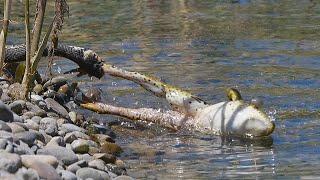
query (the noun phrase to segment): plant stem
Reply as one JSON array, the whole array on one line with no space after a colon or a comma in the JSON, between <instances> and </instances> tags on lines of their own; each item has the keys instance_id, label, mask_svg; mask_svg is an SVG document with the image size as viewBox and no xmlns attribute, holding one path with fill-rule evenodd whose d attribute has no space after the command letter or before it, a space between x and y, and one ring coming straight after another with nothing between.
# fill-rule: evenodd
<instances>
[{"instance_id":1,"label":"plant stem","mask_svg":"<svg viewBox=\"0 0 320 180\"><path fill-rule=\"evenodd\" d=\"M36 18L34 24L32 37L31 48L31 55L33 56L37 50L38 48L39 43L42 29L43 25L44 16L46 7L47 0L38 0L37 3L37 7Z\"/></svg>"},{"instance_id":2,"label":"plant stem","mask_svg":"<svg viewBox=\"0 0 320 180\"><path fill-rule=\"evenodd\" d=\"M11 0L5 0L4 3L4 15L3 24L3 28L0 35L0 76L2 75L3 71L2 71L4 63L5 57L5 52L6 40L8 31L9 19L10 13L11 7L10 9L11 4Z\"/></svg>"},{"instance_id":3,"label":"plant stem","mask_svg":"<svg viewBox=\"0 0 320 180\"><path fill-rule=\"evenodd\" d=\"M25 71L22 83L23 87L24 85L25 91L25 97L27 97L29 84L30 78L27 77L30 76L30 70L31 65L30 58L30 46L31 48L30 39L30 30L29 13L29 0L25 0L25 24L26 42L26 64Z\"/></svg>"}]
</instances>

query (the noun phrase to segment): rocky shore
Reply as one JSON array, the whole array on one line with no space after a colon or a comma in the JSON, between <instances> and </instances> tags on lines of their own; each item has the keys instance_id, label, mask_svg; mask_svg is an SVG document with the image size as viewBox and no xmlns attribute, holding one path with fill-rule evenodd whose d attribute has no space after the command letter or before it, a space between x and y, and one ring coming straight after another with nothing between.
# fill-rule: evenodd
<instances>
[{"instance_id":1,"label":"rocky shore","mask_svg":"<svg viewBox=\"0 0 320 180\"><path fill-rule=\"evenodd\" d=\"M127 175L124 162L117 157L122 151L121 147L116 144L114 140L115 135L109 127L105 124L100 124L98 120L92 119L88 119L77 111L79 101L99 101L99 91L92 89L83 92L78 88L77 83L69 83L67 78L61 76L43 82L34 86L29 101L21 100L21 85L17 83L11 84L6 81L0 82L0 162L0 179L64 179L68 180L85 179L93 179L97 180L102 179L134 179Z\"/></svg>"}]
</instances>

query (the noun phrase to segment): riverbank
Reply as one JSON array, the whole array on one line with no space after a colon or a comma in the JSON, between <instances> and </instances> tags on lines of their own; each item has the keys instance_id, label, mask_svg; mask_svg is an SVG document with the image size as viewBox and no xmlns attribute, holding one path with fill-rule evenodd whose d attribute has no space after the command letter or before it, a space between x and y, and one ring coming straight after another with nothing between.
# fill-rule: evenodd
<instances>
[{"instance_id":1,"label":"riverbank","mask_svg":"<svg viewBox=\"0 0 320 180\"><path fill-rule=\"evenodd\" d=\"M11 84L3 80L0 84L0 163L0 179L85 179L89 178L96 179L133 179L127 175L125 164L118 156L122 151L121 147L114 142L115 134L108 126L108 124L100 124L98 119L88 119L83 115L77 112L78 106L76 101L99 101L99 91L94 89L90 89L83 93L77 86L77 83L69 83L68 78L61 76L43 82L34 87L29 101L20 100L21 84Z\"/></svg>"}]
</instances>

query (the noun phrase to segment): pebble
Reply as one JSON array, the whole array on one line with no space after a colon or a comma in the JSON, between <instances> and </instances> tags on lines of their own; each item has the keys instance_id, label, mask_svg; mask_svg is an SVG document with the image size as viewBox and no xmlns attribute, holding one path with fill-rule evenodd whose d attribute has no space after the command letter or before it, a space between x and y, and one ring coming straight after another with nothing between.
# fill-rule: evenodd
<instances>
[{"instance_id":1,"label":"pebble","mask_svg":"<svg viewBox=\"0 0 320 180\"><path fill-rule=\"evenodd\" d=\"M78 139L76 140L75 140L71 143L72 149L75 153L78 153L83 154L88 152L89 150L89 144L87 140Z\"/></svg>"},{"instance_id":2,"label":"pebble","mask_svg":"<svg viewBox=\"0 0 320 180\"><path fill-rule=\"evenodd\" d=\"M106 172L98 170L91 168L82 168L78 170L77 169L76 176L82 179L86 179L90 178L96 180L103 180L110 179L110 176Z\"/></svg>"},{"instance_id":3,"label":"pebble","mask_svg":"<svg viewBox=\"0 0 320 180\"><path fill-rule=\"evenodd\" d=\"M99 143L108 142L114 143L115 142L110 136L103 134L93 134L93 136Z\"/></svg>"},{"instance_id":4,"label":"pebble","mask_svg":"<svg viewBox=\"0 0 320 180\"><path fill-rule=\"evenodd\" d=\"M0 139L0 149L5 149L7 144L7 140L5 139Z\"/></svg>"},{"instance_id":5,"label":"pebble","mask_svg":"<svg viewBox=\"0 0 320 180\"><path fill-rule=\"evenodd\" d=\"M66 180L77 180L77 178L75 174L69 171L63 170L59 170L58 173L60 175L61 179Z\"/></svg>"},{"instance_id":6,"label":"pebble","mask_svg":"<svg viewBox=\"0 0 320 180\"><path fill-rule=\"evenodd\" d=\"M0 120L4 121L5 122L12 122L14 120L13 113L7 105L3 103L4 102L0 100Z\"/></svg>"},{"instance_id":7,"label":"pebble","mask_svg":"<svg viewBox=\"0 0 320 180\"><path fill-rule=\"evenodd\" d=\"M44 101L43 97L39 95L36 95L32 94L31 97L31 101L37 103L37 105L40 101Z\"/></svg>"},{"instance_id":8,"label":"pebble","mask_svg":"<svg viewBox=\"0 0 320 180\"><path fill-rule=\"evenodd\" d=\"M13 152L20 155L25 154L33 155L34 153L34 151L28 146L29 145L25 143L20 140L18 144L14 144L14 148Z\"/></svg>"},{"instance_id":9,"label":"pebble","mask_svg":"<svg viewBox=\"0 0 320 180\"><path fill-rule=\"evenodd\" d=\"M78 131L84 133L86 132L86 130L73 124L68 123L66 124L62 124L61 126L61 130L65 131L67 133L75 131Z\"/></svg>"},{"instance_id":10,"label":"pebble","mask_svg":"<svg viewBox=\"0 0 320 180\"><path fill-rule=\"evenodd\" d=\"M74 123L76 123L77 117L77 116L76 112L72 111L70 113L69 111L69 116L70 120Z\"/></svg>"},{"instance_id":11,"label":"pebble","mask_svg":"<svg viewBox=\"0 0 320 180\"><path fill-rule=\"evenodd\" d=\"M100 170L104 170L105 169L105 165L104 161L99 159L95 159L95 160L90 161L88 164L89 167L94 168Z\"/></svg>"},{"instance_id":12,"label":"pebble","mask_svg":"<svg viewBox=\"0 0 320 180\"><path fill-rule=\"evenodd\" d=\"M121 175L126 174L126 170L122 168L120 168L117 166L113 164L109 164L111 163L107 164L106 163L105 171L109 171L114 173L118 175Z\"/></svg>"},{"instance_id":13,"label":"pebble","mask_svg":"<svg viewBox=\"0 0 320 180\"><path fill-rule=\"evenodd\" d=\"M46 98L45 101L47 105L48 109L53 111L65 118L69 118L69 114L67 110L57 102L54 99L50 98Z\"/></svg>"},{"instance_id":14,"label":"pebble","mask_svg":"<svg viewBox=\"0 0 320 180\"><path fill-rule=\"evenodd\" d=\"M40 122L42 118L39 116L34 116L30 119L33 121L38 124L40 124Z\"/></svg>"},{"instance_id":15,"label":"pebble","mask_svg":"<svg viewBox=\"0 0 320 180\"><path fill-rule=\"evenodd\" d=\"M79 160L84 160L88 163L89 162L92 160L94 160L93 156L91 156L88 154L77 154Z\"/></svg>"},{"instance_id":16,"label":"pebble","mask_svg":"<svg viewBox=\"0 0 320 180\"><path fill-rule=\"evenodd\" d=\"M114 154L118 154L122 152L122 148L118 145L114 143L106 142L100 144L101 146L101 152L105 153Z\"/></svg>"},{"instance_id":17,"label":"pebble","mask_svg":"<svg viewBox=\"0 0 320 180\"><path fill-rule=\"evenodd\" d=\"M36 116L45 117L46 115L46 111L45 111L36 105L29 102L26 102L26 106L28 110L34 113L35 113Z\"/></svg>"},{"instance_id":18,"label":"pebble","mask_svg":"<svg viewBox=\"0 0 320 180\"><path fill-rule=\"evenodd\" d=\"M72 133L67 133L64 137L64 141L67 143L71 143L78 138Z\"/></svg>"},{"instance_id":19,"label":"pebble","mask_svg":"<svg viewBox=\"0 0 320 180\"><path fill-rule=\"evenodd\" d=\"M60 146L64 147L66 145L64 139L63 138L59 136L56 136L54 137L48 142L46 146Z\"/></svg>"},{"instance_id":20,"label":"pebble","mask_svg":"<svg viewBox=\"0 0 320 180\"><path fill-rule=\"evenodd\" d=\"M0 170L4 170L9 172L11 173L15 173L21 166L22 165L20 156L19 155L5 152L1 152L0 155Z\"/></svg>"},{"instance_id":21,"label":"pebble","mask_svg":"<svg viewBox=\"0 0 320 180\"><path fill-rule=\"evenodd\" d=\"M24 124L25 124L25 125L28 129L32 129L38 131L39 129L39 125L34 121L30 119L27 119Z\"/></svg>"},{"instance_id":22,"label":"pebble","mask_svg":"<svg viewBox=\"0 0 320 180\"><path fill-rule=\"evenodd\" d=\"M53 136L57 135L58 131L58 126L56 120L56 119L48 117L47 117L40 119L40 129L44 130L46 133L47 134Z\"/></svg>"},{"instance_id":23,"label":"pebble","mask_svg":"<svg viewBox=\"0 0 320 180\"><path fill-rule=\"evenodd\" d=\"M9 104L9 106L13 112L18 113L16 114L21 114L23 109L26 107L26 102L23 100L17 100Z\"/></svg>"},{"instance_id":24,"label":"pebble","mask_svg":"<svg viewBox=\"0 0 320 180\"><path fill-rule=\"evenodd\" d=\"M46 155L50 155L55 156L58 160L62 162L63 164L68 165L72 164L78 161L78 157L76 155L73 151L68 149L64 147L58 146L47 146L42 149L39 149L37 152L37 154Z\"/></svg>"},{"instance_id":25,"label":"pebble","mask_svg":"<svg viewBox=\"0 0 320 180\"><path fill-rule=\"evenodd\" d=\"M132 177L124 175L119 175L121 176L118 176L112 179L115 180L134 180Z\"/></svg>"},{"instance_id":26,"label":"pebble","mask_svg":"<svg viewBox=\"0 0 320 180\"><path fill-rule=\"evenodd\" d=\"M77 164L72 164L70 165L65 169L68 171L73 172L71 173L75 173L80 169L82 168Z\"/></svg>"},{"instance_id":27,"label":"pebble","mask_svg":"<svg viewBox=\"0 0 320 180\"><path fill-rule=\"evenodd\" d=\"M12 142L13 138L13 134L10 132L5 131L1 130L0 131L0 138L3 139L11 140Z\"/></svg>"},{"instance_id":28,"label":"pebble","mask_svg":"<svg viewBox=\"0 0 320 180\"><path fill-rule=\"evenodd\" d=\"M13 134L14 133L18 133L26 131L26 129L25 129L16 123L7 123L7 124L11 129Z\"/></svg>"},{"instance_id":29,"label":"pebble","mask_svg":"<svg viewBox=\"0 0 320 180\"><path fill-rule=\"evenodd\" d=\"M57 168L58 164L59 164L57 158L51 155L21 155L21 160L23 165L27 167L28 167L35 161L39 161L50 165L55 168Z\"/></svg>"},{"instance_id":30,"label":"pebble","mask_svg":"<svg viewBox=\"0 0 320 180\"><path fill-rule=\"evenodd\" d=\"M19 179L30 180L36 180L40 179L38 174L37 171L36 171L33 169L27 169L24 167L23 167L19 169L17 173L16 171L15 178L13 179L17 179L21 180Z\"/></svg>"}]
</instances>

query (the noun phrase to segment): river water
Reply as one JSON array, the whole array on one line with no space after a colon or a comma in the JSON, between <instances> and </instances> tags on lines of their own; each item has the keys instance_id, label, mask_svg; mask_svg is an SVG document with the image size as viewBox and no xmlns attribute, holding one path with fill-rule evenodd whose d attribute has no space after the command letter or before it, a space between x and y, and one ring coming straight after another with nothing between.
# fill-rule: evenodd
<instances>
[{"instance_id":1,"label":"river water","mask_svg":"<svg viewBox=\"0 0 320 180\"><path fill-rule=\"evenodd\" d=\"M226 100L225 89L231 87L238 88L246 101L259 96L264 102L264 109L275 118L276 128L271 137L259 140L227 138L182 132L172 134L163 128L127 122L113 127L119 134L117 141L125 150L121 157L127 165L128 174L138 179L165 179L258 178L320 178L320 14L320 4L315 0L234 0L179 0L175 1L165 0L108 1L96 0L69 0L70 10L70 17L66 19L66 23L60 39L69 44L87 47L96 51L108 62L125 69L137 71L158 76L166 82L188 90L211 103ZM76 80L82 82L83 87L95 86L101 88L106 102L127 107L142 107L169 108L165 101L153 96L131 82L107 76L99 80L86 77ZM56 61L55 71L65 71L75 66L68 61ZM100 116L85 111L91 116L106 120L124 120L106 115ZM15 25L16 34L10 40L20 42L18 32L23 30L23 26Z\"/></svg>"}]
</instances>

